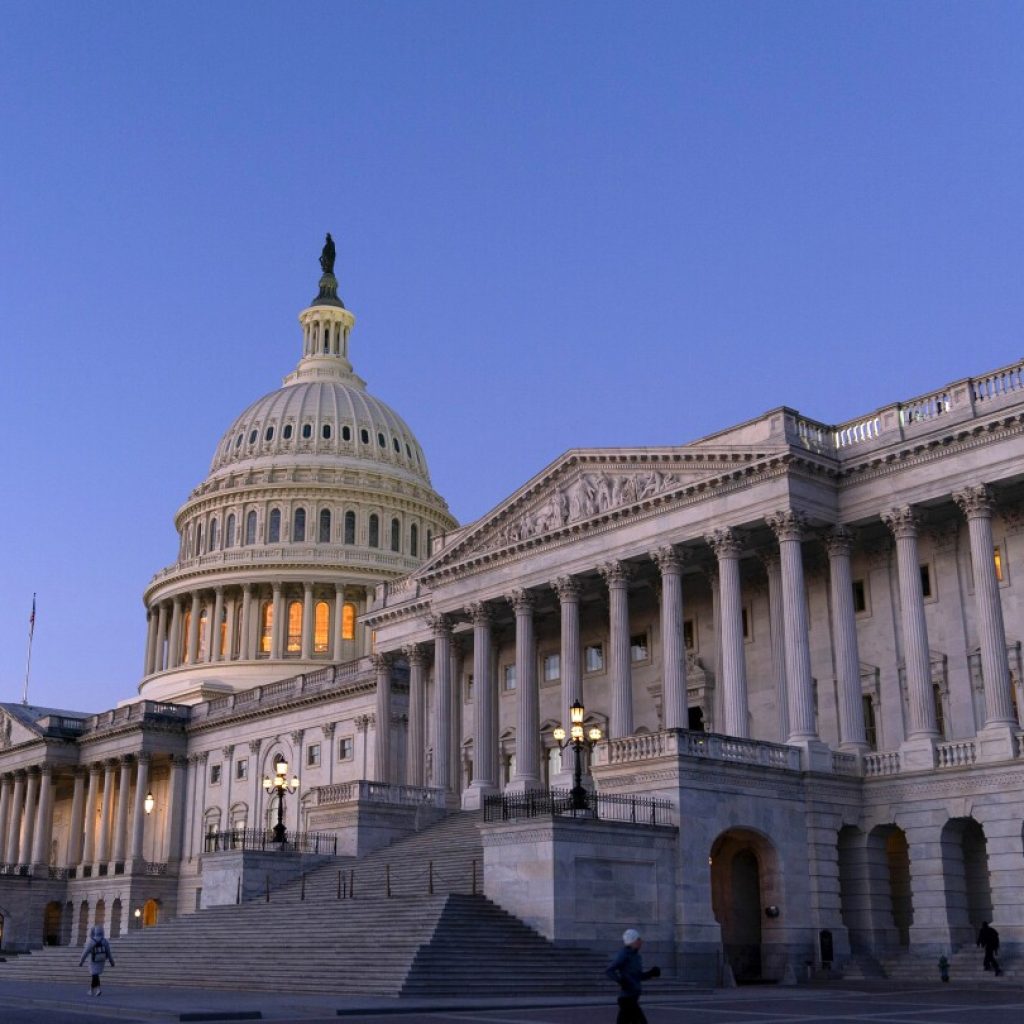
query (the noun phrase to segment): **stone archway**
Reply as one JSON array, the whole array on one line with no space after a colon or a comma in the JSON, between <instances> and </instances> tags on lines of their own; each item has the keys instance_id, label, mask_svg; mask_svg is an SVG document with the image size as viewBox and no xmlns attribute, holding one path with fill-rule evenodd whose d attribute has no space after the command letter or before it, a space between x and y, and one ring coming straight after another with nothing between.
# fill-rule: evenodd
<instances>
[{"instance_id":1,"label":"stone archway","mask_svg":"<svg viewBox=\"0 0 1024 1024\"><path fill-rule=\"evenodd\" d=\"M61 945L61 928L62 906L57 900L46 903L43 913L43 944L49 946Z\"/></svg>"},{"instance_id":2,"label":"stone archway","mask_svg":"<svg viewBox=\"0 0 1024 1024\"><path fill-rule=\"evenodd\" d=\"M73 923L74 905L70 900L65 902L62 917L61 945L71 945Z\"/></svg>"},{"instance_id":3,"label":"stone archway","mask_svg":"<svg viewBox=\"0 0 1024 1024\"><path fill-rule=\"evenodd\" d=\"M982 921L991 921L993 912L986 839L983 827L973 817L950 819L942 828L941 839L943 878L950 938L954 948L959 945L972 944Z\"/></svg>"},{"instance_id":4,"label":"stone archway","mask_svg":"<svg viewBox=\"0 0 1024 1024\"><path fill-rule=\"evenodd\" d=\"M900 827L890 823L873 828L867 839L866 856L867 889L869 896L872 942L875 951L909 947L911 926L914 919L909 851L906 835Z\"/></svg>"},{"instance_id":5,"label":"stone archway","mask_svg":"<svg viewBox=\"0 0 1024 1024\"><path fill-rule=\"evenodd\" d=\"M160 907L159 901L154 899L148 899L143 906L142 925L145 928L153 927L158 924Z\"/></svg>"},{"instance_id":6,"label":"stone archway","mask_svg":"<svg viewBox=\"0 0 1024 1024\"><path fill-rule=\"evenodd\" d=\"M120 936L122 931L122 903L119 897L112 902L109 932L109 938L116 938Z\"/></svg>"},{"instance_id":7,"label":"stone archway","mask_svg":"<svg viewBox=\"0 0 1024 1024\"><path fill-rule=\"evenodd\" d=\"M77 933L77 945L82 946L87 942L89 927L89 904L86 899L80 902Z\"/></svg>"},{"instance_id":8,"label":"stone archway","mask_svg":"<svg viewBox=\"0 0 1024 1024\"><path fill-rule=\"evenodd\" d=\"M746 829L732 829L718 837L713 844L710 857L712 910L721 928L724 961L730 966L737 983L780 978L785 965L785 956L781 948L777 952L772 949L784 910L777 853L772 843L762 834ZM777 908L779 916L764 917L767 907Z\"/></svg>"}]
</instances>

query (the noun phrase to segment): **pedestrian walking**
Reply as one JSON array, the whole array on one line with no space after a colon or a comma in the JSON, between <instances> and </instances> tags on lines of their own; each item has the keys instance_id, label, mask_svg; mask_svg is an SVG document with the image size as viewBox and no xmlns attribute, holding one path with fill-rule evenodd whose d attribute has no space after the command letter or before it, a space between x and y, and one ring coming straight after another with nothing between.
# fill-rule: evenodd
<instances>
[{"instance_id":1,"label":"pedestrian walking","mask_svg":"<svg viewBox=\"0 0 1024 1024\"><path fill-rule=\"evenodd\" d=\"M984 949L983 967L987 971L992 970L998 978L1003 973L995 956L999 949L999 935L997 930L990 926L988 922L983 922L978 934L977 945Z\"/></svg>"},{"instance_id":2,"label":"pedestrian walking","mask_svg":"<svg viewBox=\"0 0 1024 1024\"><path fill-rule=\"evenodd\" d=\"M606 976L620 986L621 993L618 998L618 1014L616 1024L647 1024L647 1019L639 1005L642 988L642 981L659 977L661 972L657 965L644 972L640 951L643 941L639 932L632 928L626 930L623 935L623 945L614 958L606 971Z\"/></svg>"},{"instance_id":3,"label":"pedestrian walking","mask_svg":"<svg viewBox=\"0 0 1024 1024\"><path fill-rule=\"evenodd\" d=\"M103 926L93 926L90 931L90 936L84 948L79 966L89 962L91 978L90 987L88 991L91 996L98 996L102 994L101 983L101 976L108 961L111 967L115 966L110 945L104 934Z\"/></svg>"}]
</instances>

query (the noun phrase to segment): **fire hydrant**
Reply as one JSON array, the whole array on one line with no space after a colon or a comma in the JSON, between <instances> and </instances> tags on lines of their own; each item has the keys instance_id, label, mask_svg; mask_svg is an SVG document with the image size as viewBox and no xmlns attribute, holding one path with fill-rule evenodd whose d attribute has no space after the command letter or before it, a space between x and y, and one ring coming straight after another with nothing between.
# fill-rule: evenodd
<instances>
[{"instance_id":1,"label":"fire hydrant","mask_svg":"<svg viewBox=\"0 0 1024 1024\"><path fill-rule=\"evenodd\" d=\"M941 982L948 983L950 979L949 972L949 961L943 954L938 961L938 967L940 974Z\"/></svg>"}]
</instances>

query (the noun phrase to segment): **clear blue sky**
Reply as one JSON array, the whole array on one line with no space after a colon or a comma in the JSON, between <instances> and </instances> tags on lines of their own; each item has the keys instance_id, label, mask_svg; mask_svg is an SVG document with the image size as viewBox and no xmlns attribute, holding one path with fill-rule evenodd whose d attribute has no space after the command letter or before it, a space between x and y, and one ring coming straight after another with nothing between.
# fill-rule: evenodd
<instances>
[{"instance_id":1,"label":"clear blue sky","mask_svg":"<svg viewBox=\"0 0 1024 1024\"><path fill-rule=\"evenodd\" d=\"M32 702L98 710L136 692L145 634L141 592L150 575L175 559L174 512L206 473L215 444L235 415L293 368L300 351L296 313L315 295L323 231L336 237L341 294L358 319L351 346L356 370L411 423L429 456L434 483L462 522L478 517L569 446L682 443L784 404L833 423L1024 355L1024 3L603 3L82 3L5 3L0 44L0 325L4 531L0 577L0 700L21 699L30 597L38 591Z\"/></svg>"}]
</instances>

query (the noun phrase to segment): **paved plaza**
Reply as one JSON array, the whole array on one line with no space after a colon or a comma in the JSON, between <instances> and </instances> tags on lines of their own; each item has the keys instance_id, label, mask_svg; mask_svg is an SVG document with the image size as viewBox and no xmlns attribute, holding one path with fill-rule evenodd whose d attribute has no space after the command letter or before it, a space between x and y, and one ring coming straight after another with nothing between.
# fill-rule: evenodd
<instances>
[{"instance_id":1,"label":"paved plaza","mask_svg":"<svg viewBox=\"0 0 1024 1024\"><path fill-rule=\"evenodd\" d=\"M614 999L541 999L440 1001L346 1000L334 996L257 994L179 989L118 988L112 975L104 995L96 1000L86 994L86 984L77 987L54 985L42 989L28 984L0 981L0 1020L5 1024L86 1024L115 1020L133 1022L223 1021L249 1019L310 1024L329 1021L426 1024L614 1024ZM976 1024L981 1010L986 1024L1019 1024L1024 1006L1024 989L995 983L988 985L901 985L894 983L834 983L793 989L770 987L696 992L662 997L653 992L644 1004L650 1024L814 1024L837 1021L871 1024Z\"/></svg>"}]
</instances>

